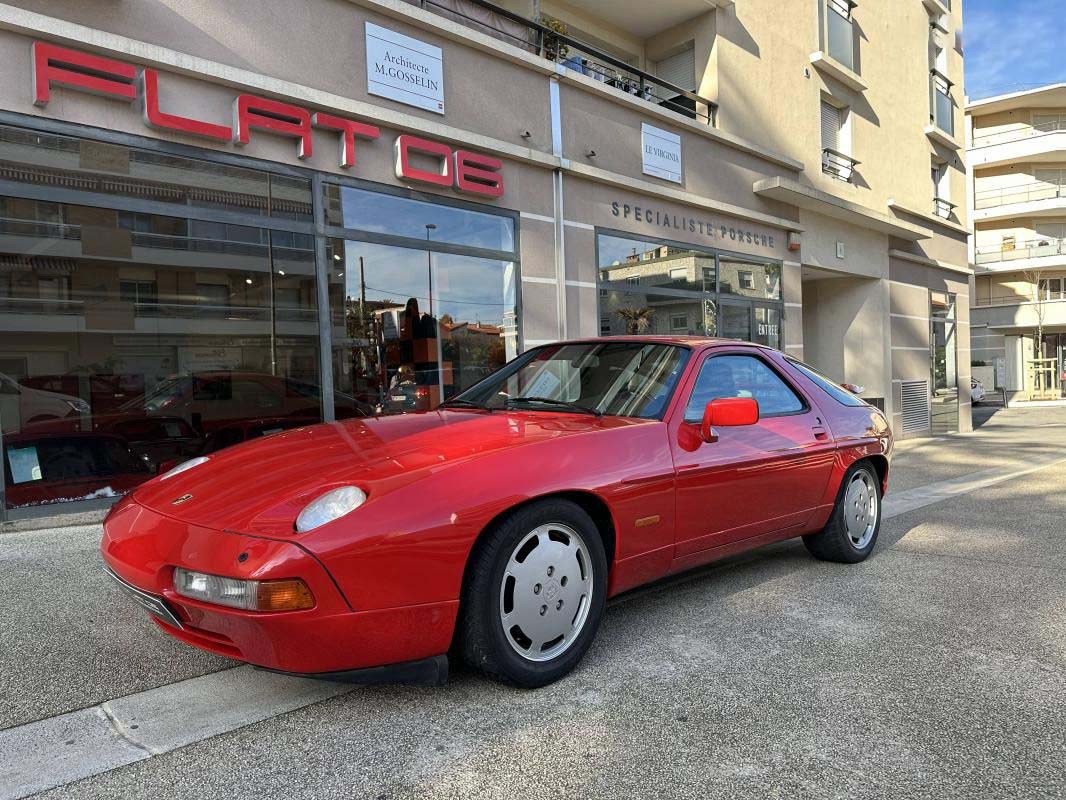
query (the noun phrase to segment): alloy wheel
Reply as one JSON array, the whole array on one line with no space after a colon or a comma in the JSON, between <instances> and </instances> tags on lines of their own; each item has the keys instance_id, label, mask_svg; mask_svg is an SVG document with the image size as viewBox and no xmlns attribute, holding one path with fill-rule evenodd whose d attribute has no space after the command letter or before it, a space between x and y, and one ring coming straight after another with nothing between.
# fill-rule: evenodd
<instances>
[{"instance_id":1,"label":"alloy wheel","mask_svg":"<svg viewBox=\"0 0 1066 800\"><path fill-rule=\"evenodd\" d=\"M857 471L848 486L845 496L844 507L845 528L849 541L856 550L862 550L868 546L876 530L879 512L877 491L869 474L864 470Z\"/></svg>"},{"instance_id":2,"label":"alloy wheel","mask_svg":"<svg viewBox=\"0 0 1066 800\"><path fill-rule=\"evenodd\" d=\"M508 559L500 589L499 616L507 642L521 657L534 662L550 661L566 651L579 636L587 621L594 590L592 566L587 545L578 532L569 526L559 523L548 523L539 526L522 538Z\"/></svg>"}]
</instances>

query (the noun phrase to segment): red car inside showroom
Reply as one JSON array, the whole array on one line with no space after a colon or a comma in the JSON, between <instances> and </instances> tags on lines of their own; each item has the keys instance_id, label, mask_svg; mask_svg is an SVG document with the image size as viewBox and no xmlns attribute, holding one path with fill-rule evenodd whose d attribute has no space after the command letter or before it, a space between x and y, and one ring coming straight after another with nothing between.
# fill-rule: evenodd
<instances>
[{"instance_id":1,"label":"red car inside showroom","mask_svg":"<svg viewBox=\"0 0 1066 800\"><path fill-rule=\"evenodd\" d=\"M145 483L114 506L105 524L102 552L111 575L151 613L164 631L189 644L273 670L353 680L404 679L439 682L446 678L449 653L498 680L529 687L551 683L575 667L596 635L609 596L765 543L800 536L816 558L849 563L865 560L876 544L893 440L883 413L809 367L771 348L725 340L682 337L615 338L554 343L531 349L433 411L321 424L281 432L190 460Z\"/></svg>"}]
</instances>

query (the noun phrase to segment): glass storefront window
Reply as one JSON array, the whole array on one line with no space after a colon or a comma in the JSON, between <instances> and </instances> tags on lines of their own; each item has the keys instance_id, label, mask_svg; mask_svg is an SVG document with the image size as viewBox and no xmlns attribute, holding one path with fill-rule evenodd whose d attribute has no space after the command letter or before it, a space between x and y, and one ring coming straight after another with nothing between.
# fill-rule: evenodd
<instances>
[{"instance_id":1,"label":"glass storefront window","mask_svg":"<svg viewBox=\"0 0 1066 800\"><path fill-rule=\"evenodd\" d=\"M601 311L601 335L716 335L716 311L713 297L676 295L643 291L631 291L613 287L601 289L600 307Z\"/></svg>"},{"instance_id":2,"label":"glass storefront window","mask_svg":"<svg viewBox=\"0 0 1066 800\"><path fill-rule=\"evenodd\" d=\"M683 335L716 336L756 341L775 347L780 347L783 310L781 302L781 266L775 263L740 259L658 240L599 232L597 239L601 335Z\"/></svg>"},{"instance_id":3,"label":"glass storefront window","mask_svg":"<svg viewBox=\"0 0 1066 800\"><path fill-rule=\"evenodd\" d=\"M427 240L482 249L510 252L515 250L515 225L512 217L419 200L344 186L326 185L326 222L333 226L399 237Z\"/></svg>"},{"instance_id":4,"label":"glass storefront window","mask_svg":"<svg viewBox=\"0 0 1066 800\"><path fill-rule=\"evenodd\" d=\"M471 386L518 354L515 263L511 262L369 243L334 239L329 246L331 316L333 321L334 383L338 392L337 417L345 416L341 403L358 413L395 413L436 408L442 401Z\"/></svg>"},{"instance_id":5,"label":"glass storefront window","mask_svg":"<svg viewBox=\"0 0 1066 800\"><path fill-rule=\"evenodd\" d=\"M0 196L0 421L3 433L6 506L12 508L122 495L168 464L278 430L319 421L322 415L319 373L316 273L312 238L261 229L93 207Z\"/></svg>"},{"instance_id":6,"label":"glass storefront window","mask_svg":"<svg viewBox=\"0 0 1066 800\"><path fill-rule=\"evenodd\" d=\"M722 257L720 261L720 293L764 300L781 300L781 268L779 264L755 261L745 261Z\"/></svg>"},{"instance_id":7,"label":"glass storefront window","mask_svg":"<svg viewBox=\"0 0 1066 800\"><path fill-rule=\"evenodd\" d=\"M598 238L600 277L602 283L619 283L651 289L671 289L707 292L715 292L716 261L714 254L648 241L601 234Z\"/></svg>"},{"instance_id":8,"label":"glass storefront window","mask_svg":"<svg viewBox=\"0 0 1066 800\"><path fill-rule=\"evenodd\" d=\"M265 172L116 144L34 131L10 126L0 126L0 179L22 183L41 184L63 189L85 191L209 210L219 210L308 222L312 221L311 182L304 178L274 175Z\"/></svg>"}]
</instances>

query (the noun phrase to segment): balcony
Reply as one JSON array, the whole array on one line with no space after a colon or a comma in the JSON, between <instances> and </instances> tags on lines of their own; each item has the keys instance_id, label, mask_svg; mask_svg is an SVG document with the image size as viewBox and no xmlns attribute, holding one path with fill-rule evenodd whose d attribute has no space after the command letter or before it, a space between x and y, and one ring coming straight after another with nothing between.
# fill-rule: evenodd
<instances>
[{"instance_id":1,"label":"balcony","mask_svg":"<svg viewBox=\"0 0 1066 800\"><path fill-rule=\"evenodd\" d=\"M974 221L986 221L1012 218L1021 216L1028 217L1055 217L1066 216L1066 185L1060 185L1039 181L1033 181L1025 184L976 191L974 196L975 210Z\"/></svg>"},{"instance_id":2,"label":"balcony","mask_svg":"<svg viewBox=\"0 0 1066 800\"><path fill-rule=\"evenodd\" d=\"M412 4L433 12L512 45L552 61L602 84L617 92L629 95L712 127L716 124L717 105L713 101L661 79L603 51L545 25L483 0L407 0ZM692 14L708 10L708 2L692 3ZM605 5L603 15L614 16L618 10L610 11ZM642 8L653 4L637 4Z\"/></svg>"},{"instance_id":3,"label":"balcony","mask_svg":"<svg viewBox=\"0 0 1066 800\"><path fill-rule=\"evenodd\" d=\"M950 219L953 215L957 205L945 199L938 197L934 197L932 210L934 215L943 219Z\"/></svg>"},{"instance_id":4,"label":"balcony","mask_svg":"<svg viewBox=\"0 0 1066 800\"><path fill-rule=\"evenodd\" d=\"M975 131L973 143L968 155L971 166L995 166L1021 160L1036 163L1061 161L1066 153L1066 122L1058 121L1035 126L1030 125L1020 126L987 134L981 134Z\"/></svg>"},{"instance_id":5,"label":"balcony","mask_svg":"<svg viewBox=\"0 0 1066 800\"><path fill-rule=\"evenodd\" d=\"M851 182L855 172L855 168L860 162L846 154L831 148L824 148L822 152L822 172L835 179L845 182Z\"/></svg>"},{"instance_id":6,"label":"balcony","mask_svg":"<svg viewBox=\"0 0 1066 800\"><path fill-rule=\"evenodd\" d=\"M952 150L960 150L962 145L955 137L955 105L951 94L951 90L954 84L944 75L934 68L930 73L930 125L926 127L925 132L930 139Z\"/></svg>"},{"instance_id":7,"label":"balcony","mask_svg":"<svg viewBox=\"0 0 1066 800\"><path fill-rule=\"evenodd\" d=\"M1042 238L1020 243L975 249L975 263L980 266L987 266L991 271L1012 270L1058 266L1066 264L1066 239Z\"/></svg>"}]
</instances>

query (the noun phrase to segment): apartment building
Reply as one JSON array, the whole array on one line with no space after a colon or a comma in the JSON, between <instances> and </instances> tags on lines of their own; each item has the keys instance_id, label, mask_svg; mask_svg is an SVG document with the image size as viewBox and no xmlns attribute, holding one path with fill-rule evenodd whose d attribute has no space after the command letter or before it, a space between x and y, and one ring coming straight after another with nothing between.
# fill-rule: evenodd
<instances>
[{"instance_id":1,"label":"apartment building","mask_svg":"<svg viewBox=\"0 0 1066 800\"><path fill-rule=\"evenodd\" d=\"M429 409L525 349L566 337L666 333L722 336L768 343L851 385L884 409L899 437L969 428L969 280L961 101L963 65L959 0L734 0L306 0L147 0L101 4L29 0L0 6L0 405L6 471L4 513L11 517L102 505L172 461L315 420Z\"/></svg>"},{"instance_id":2,"label":"apartment building","mask_svg":"<svg viewBox=\"0 0 1066 800\"><path fill-rule=\"evenodd\" d=\"M975 270L972 303L972 355L975 364L988 367L997 387L1006 390L1009 400L1052 400L1066 397L1066 200L1066 84L1055 84L1032 90L993 97L969 103L966 108L968 159L971 167L969 201L974 230L970 260Z\"/></svg>"}]
</instances>

